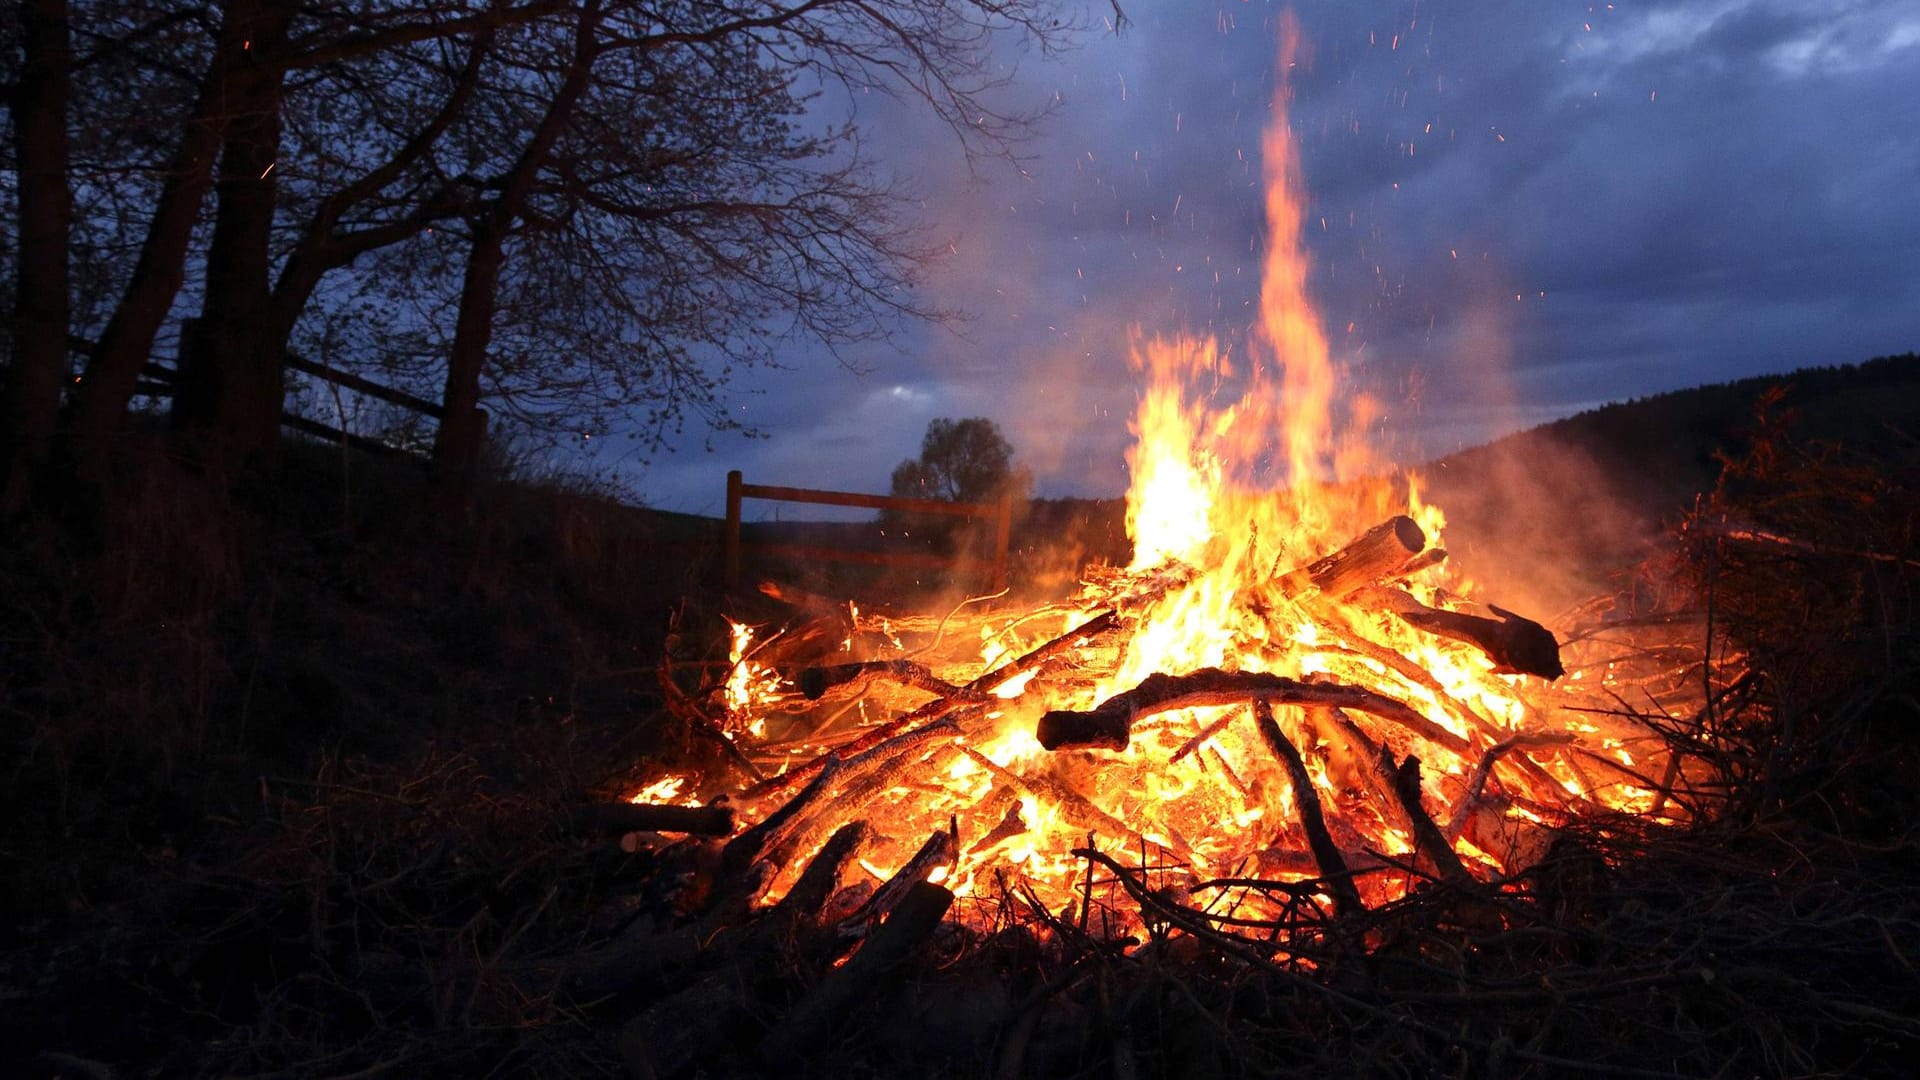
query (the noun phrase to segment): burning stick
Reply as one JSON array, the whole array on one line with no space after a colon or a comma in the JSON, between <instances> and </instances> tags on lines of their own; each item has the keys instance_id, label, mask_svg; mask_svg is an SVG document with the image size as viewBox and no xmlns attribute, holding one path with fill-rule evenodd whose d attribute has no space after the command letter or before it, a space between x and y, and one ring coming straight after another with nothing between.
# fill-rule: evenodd
<instances>
[{"instance_id":1,"label":"burning stick","mask_svg":"<svg viewBox=\"0 0 1920 1080\"><path fill-rule=\"evenodd\" d=\"M1000 823L969 846L966 853L970 856L979 854L1004 841L1023 834L1028 830L1017 791L1004 787L997 790L995 801L988 806L989 810L1004 800L1006 808Z\"/></svg>"},{"instance_id":2,"label":"burning stick","mask_svg":"<svg viewBox=\"0 0 1920 1080\"><path fill-rule=\"evenodd\" d=\"M1176 752L1168 758L1170 764L1176 764L1192 753L1208 740L1218 734L1234 721L1246 713L1246 709L1242 707L1231 710L1206 726L1178 748Z\"/></svg>"},{"instance_id":3,"label":"burning stick","mask_svg":"<svg viewBox=\"0 0 1920 1080\"><path fill-rule=\"evenodd\" d=\"M847 686L858 689L882 679L935 694L944 699L978 700L984 694L969 691L940 679L924 665L914 661L901 659L874 661L802 668L791 674L795 684L809 700L818 700L830 689Z\"/></svg>"},{"instance_id":4,"label":"burning stick","mask_svg":"<svg viewBox=\"0 0 1920 1080\"><path fill-rule=\"evenodd\" d=\"M753 855L781 861L793 850L809 846L832 821L808 813L825 793L832 792L829 805L838 821L863 809L867 802L896 783L903 772L919 760L924 745L959 733L951 718L922 729L901 735L853 759L840 763L840 768L820 774L827 784L811 784L767 820L784 815L782 825L767 831Z\"/></svg>"},{"instance_id":5,"label":"burning stick","mask_svg":"<svg viewBox=\"0 0 1920 1080\"><path fill-rule=\"evenodd\" d=\"M1263 698L1281 704L1332 706L1365 712L1405 726L1423 738L1464 756L1470 746L1466 739L1438 725L1405 704L1365 688L1330 682L1305 682L1263 672L1231 672L1209 667L1179 676L1151 674L1132 690L1115 695L1090 711L1056 710L1043 714L1036 728L1036 738L1045 749L1092 747L1125 750L1130 740L1132 723L1139 718L1174 709L1228 705Z\"/></svg>"},{"instance_id":6,"label":"burning stick","mask_svg":"<svg viewBox=\"0 0 1920 1080\"><path fill-rule=\"evenodd\" d=\"M1573 734L1568 732L1517 734L1488 748L1468 779L1464 793L1443 834L1449 842L1458 837L1472 814L1477 811L1485 784L1492 773L1493 768L1502 756L1517 748L1568 744L1574 740Z\"/></svg>"},{"instance_id":7,"label":"burning stick","mask_svg":"<svg viewBox=\"0 0 1920 1080\"><path fill-rule=\"evenodd\" d=\"M1457 885L1473 886L1474 879L1464 866L1448 840L1421 805L1420 760L1411 754L1395 768L1390 753L1384 751L1378 765L1392 780L1391 789L1409 822L1416 841L1416 855L1425 854L1443 881Z\"/></svg>"},{"instance_id":8,"label":"burning stick","mask_svg":"<svg viewBox=\"0 0 1920 1080\"><path fill-rule=\"evenodd\" d=\"M1268 747L1285 766L1292 783L1296 808L1317 866L1332 895L1337 916L1351 916L1363 913L1366 909L1342 856L1329 834L1318 795L1299 752L1280 730L1274 717L1270 700L1263 696L1254 698L1253 705L1257 726Z\"/></svg>"},{"instance_id":9,"label":"burning stick","mask_svg":"<svg viewBox=\"0 0 1920 1080\"><path fill-rule=\"evenodd\" d=\"M839 925L838 932L841 937L849 939L865 935L869 929L892 912L914 887L925 883L933 871L941 866L952 867L958 855L957 825L951 825L948 829L934 831L912 857L871 895L861 907Z\"/></svg>"},{"instance_id":10,"label":"burning stick","mask_svg":"<svg viewBox=\"0 0 1920 1080\"><path fill-rule=\"evenodd\" d=\"M1425 533L1413 519L1404 515L1397 515L1369 530L1343 548L1281 577L1282 588L1290 594L1298 594L1311 585L1328 597L1338 599L1387 577L1420 553L1427 543Z\"/></svg>"},{"instance_id":11,"label":"burning stick","mask_svg":"<svg viewBox=\"0 0 1920 1080\"><path fill-rule=\"evenodd\" d=\"M760 801L793 789L832 762L853 757L906 730L915 723L940 717L967 702L942 697L876 728L849 743L779 776L756 785L741 796L744 801ZM960 689L969 693L986 692L1029 667L1054 657L1086 639L1110 632L1120 625L1117 611L1107 610L1075 628L1037 647L1021 657L976 678Z\"/></svg>"},{"instance_id":12,"label":"burning stick","mask_svg":"<svg viewBox=\"0 0 1920 1080\"><path fill-rule=\"evenodd\" d=\"M961 751L1001 782L1031 798L1057 804L1065 818L1076 827L1136 841L1146 840L1133 829L1079 794L1043 776L1023 777L999 765L978 751L962 746ZM1190 852L1178 852L1152 841L1145 841L1175 860L1190 861Z\"/></svg>"}]
</instances>

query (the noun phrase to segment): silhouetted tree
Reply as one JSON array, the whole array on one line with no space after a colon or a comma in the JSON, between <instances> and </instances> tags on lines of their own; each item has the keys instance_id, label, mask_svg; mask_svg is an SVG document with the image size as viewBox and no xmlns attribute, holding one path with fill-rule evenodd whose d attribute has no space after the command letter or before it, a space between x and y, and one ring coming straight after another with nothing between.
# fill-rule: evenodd
<instances>
[{"instance_id":1,"label":"silhouetted tree","mask_svg":"<svg viewBox=\"0 0 1920 1080\"><path fill-rule=\"evenodd\" d=\"M853 102L875 92L918 104L946 124L969 155L1010 154L1030 115L1008 107L1008 37L1048 47L1075 28L1055 16L1058 0L233 0L27 0L22 19L0 28L10 139L17 259L6 393L5 501L17 498L17 463L37 460L65 390L53 468L97 486L149 362L168 359L170 325L180 324L174 411L185 449L239 460L273 448L285 395L287 349L311 336L339 342L356 317L374 328L357 338L375 347L414 346L413 389L437 382L448 414L434 451L442 477L471 472L481 404L556 427L584 408L609 421L641 411L644 433L658 441L692 415L721 430L734 424L721 393L729 373L800 337L837 346L890 332L890 320L935 314L912 299L917 269L933 246L915 235L908 201L861 151ZM85 354L81 379L71 379L70 341Z\"/></svg>"},{"instance_id":2,"label":"silhouetted tree","mask_svg":"<svg viewBox=\"0 0 1920 1080\"><path fill-rule=\"evenodd\" d=\"M953 419L939 418L930 421L924 436L919 457L902 461L892 472L891 490L894 496L961 502L989 502L1008 492L1023 498L1032 481L1026 470L1015 466L1014 449L993 421L983 418Z\"/></svg>"}]
</instances>

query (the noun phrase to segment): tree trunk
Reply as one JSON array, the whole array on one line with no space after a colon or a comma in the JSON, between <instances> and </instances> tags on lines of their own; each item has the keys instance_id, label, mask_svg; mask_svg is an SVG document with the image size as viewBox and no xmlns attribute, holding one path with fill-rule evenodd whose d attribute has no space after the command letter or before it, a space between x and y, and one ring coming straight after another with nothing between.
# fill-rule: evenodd
<instances>
[{"instance_id":1,"label":"tree trunk","mask_svg":"<svg viewBox=\"0 0 1920 1080\"><path fill-rule=\"evenodd\" d=\"M473 245L465 275L443 399L444 412L433 450L434 473L444 502L451 506L463 505L471 492L485 435L486 417L479 409L481 376L485 368L507 235L526 210L538 174L571 120L601 51L595 37L604 15L598 0L590 0L582 8L564 78L514 165L501 180L499 196L474 225Z\"/></svg>"},{"instance_id":2,"label":"tree trunk","mask_svg":"<svg viewBox=\"0 0 1920 1080\"><path fill-rule=\"evenodd\" d=\"M49 448L68 371L68 238L72 201L68 180L69 143L66 124L71 80L69 21L66 0L27 0L21 11L25 63L11 104L18 180L18 257L11 367L7 370L0 416L0 473L0 518L11 517L23 508Z\"/></svg>"},{"instance_id":3,"label":"tree trunk","mask_svg":"<svg viewBox=\"0 0 1920 1080\"><path fill-rule=\"evenodd\" d=\"M504 263L504 232L488 223L476 230L465 271L455 333L450 351L442 401L444 412L436 436L432 457L435 480L447 497L457 502L465 500L474 482L485 432L484 414L479 411L481 380L490 343L500 273Z\"/></svg>"},{"instance_id":4,"label":"tree trunk","mask_svg":"<svg viewBox=\"0 0 1920 1080\"><path fill-rule=\"evenodd\" d=\"M184 339L172 421L188 453L208 465L242 465L270 453L277 444L284 393L283 357L270 324L270 243L276 205L287 34L293 8L280 0L234 7L247 41L242 61L228 81L224 105L228 118L219 169L215 223L207 258L206 290L195 333Z\"/></svg>"},{"instance_id":5,"label":"tree trunk","mask_svg":"<svg viewBox=\"0 0 1920 1080\"><path fill-rule=\"evenodd\" d=\"M246 41L242 14L257 5L236 1L221 28L191 116L184 125L183 136L170 161L157 203L127 288L87 361L84 378L75 391L64 426L62 451L83 487L93 490L105 482L113 437L125 419L128 405L159 330L183 282L185 259L203 200L212 183L214 166L227 120L225 109L229 82L244 59Z\"/></svg>"}]
</instances>

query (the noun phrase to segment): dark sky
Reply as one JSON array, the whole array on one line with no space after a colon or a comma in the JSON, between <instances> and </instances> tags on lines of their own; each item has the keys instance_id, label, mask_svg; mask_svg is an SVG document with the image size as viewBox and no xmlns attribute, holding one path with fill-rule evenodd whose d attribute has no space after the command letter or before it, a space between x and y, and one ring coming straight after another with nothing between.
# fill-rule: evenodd
<instances>
[{"instance_id":1,"label":"dark sky","mask_svg":"<svg viewBox=\"0 0 1920 1080\"><path fill-rule=\"evenodd\" d=\"M1346 379L1388 405L1376 438L1399 459L1413 462L1599 404L1707 382L1920 349L1920 6L1909 0L1698 0L1606 3L1464 2L1294 4L1306 49L1291 107L1308 193L1313 296ZM947 135L890 108L866 110L885 160L926 197L927 222L953 249L929 279L928 298L972 314L962 327L914 329L901 348L853 352L860 375L798 349L791 370L746 374L733 391L742 415L769 438L696 440L631 473L640 495L660 508L719 514L726 470L739 467L754 482L881 492L933 417L990 416L1008 433L1044 495L1116 495L1124 491L1127 426L1139 384L1127 363L1129 333L1212 332L1237 349L1253 316L1264 231L1259 146L1274 86L1280 4L1131 1L1124 34L1093 33L1066 58L1020 60L1020 86L1058 103L1021 174L1002 165L966 170Z\"/></svg>"}]
</instances>

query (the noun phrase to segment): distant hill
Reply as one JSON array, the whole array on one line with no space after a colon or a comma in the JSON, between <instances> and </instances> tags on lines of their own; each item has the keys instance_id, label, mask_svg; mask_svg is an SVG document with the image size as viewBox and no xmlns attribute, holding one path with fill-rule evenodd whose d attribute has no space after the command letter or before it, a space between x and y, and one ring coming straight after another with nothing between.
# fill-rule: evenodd
<instances>
[{"instance_id":1,"label":"distant hill","mask_svg":"<svg viewBox=\"0 0 1920 1080\"><path fill-rule=\"evenodd\" d=\"M1695 492L1711 489L1720 470L1714 454L1739 440L1751 421L1756 401L1772 386L1787 389L1785 405L1797 414L1796 430L1804 439L1837 442L1881 458L1913 454L1920 443L1920 356L1910 353L1849 365L1803 369L1782 375L1758 376L1607 405L1447 456L1420 468L1445 488L1488 471L1492 463L1509 458L1524 460L1544 450L1550 457L1575 447L1614 478L1639 509L1656 516L1687 506Z\"/></svg>"},{"instance_id":2,"label":"distant hill","mask_svg":"<svg viewBox=\"0 0 1920 1080\"><path fill-rule=\"evenodd\" d=\"M1805 369L1782 375L1759 376L1607 405L1438 459L1417 468L1426 481L1426 495L1449 514L1448 544L1475 573L1515 579L1538 579L1540 562L1579 570L1541 600L1549 606L1604 586L1606 573L1639 560L1662 530L1714 487L1720 470L1716 453L1742 449L1760 396L1776 385L1787 391L1782 406L1797 417L1792 429L1802 440L1834 442L1890 462L1920 456L1920 357L1910 353L1852 365Z\"/></svg>"}]
</instances>

